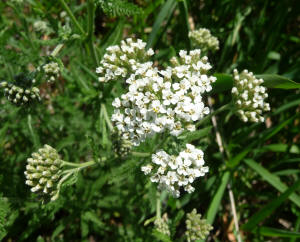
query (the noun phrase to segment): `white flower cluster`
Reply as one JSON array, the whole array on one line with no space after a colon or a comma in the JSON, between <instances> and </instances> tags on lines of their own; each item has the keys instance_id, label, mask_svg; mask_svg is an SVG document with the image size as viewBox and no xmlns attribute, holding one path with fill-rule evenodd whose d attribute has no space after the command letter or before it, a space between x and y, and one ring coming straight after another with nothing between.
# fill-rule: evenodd
<instances>
[{"instance_id":1,"label":"white flower cluster","mask_svg":"<svg viewBox=\"0 0 300 242\"><path fill-rule=\"evenodd\" d=\"M60 73L60 68L58 64L59 63L54 62L50 62L50 63L43 65L42 67L46 75L46 78L48 82L54 82L58 77Z\"/></svg>"},{"instance_id":2,"label":"white flower cluster","mask_svg":"<svg viewBox=\"0 0 300 242\"><path fill-rule=\"evenodd\" d=\"M233 73L234 77L234 86L232 89L233 98L236 106L238 109L237 113L243 122L249 122L247 121L256 122L263 122L265 118L261 115L263 111L270 111L270 105L264 100L269 96L266 92L266 88L260 85L263 83L263 79L258 79L254 76L252 72L248 72L248 70L244 70L239 74L236 68Z\"/></svg>"},{"instance_id":3,"label":"white flower cluster","mask_svg":"<svg viewBox=\"0 0 300 242\"><path fill-rule=\"evenodd\" d=\"M31 190L32 192L37 193L41 196L43 200L51 199L51 201L56 200L59 194L59 188L58 184L61 176L61 168L64 162L60 158L56 150L49 145L45 145L44 147L39 149L37 153L33 153L31 158L28 158L27 161L28 165L26 166L26 170L24 173L26 177L26 184L32 187Z\"/></svg>"},{"instance_id":4,"label":"white flower cluster","mask_svg":"<svg viewBox=\"0 0 300 242\"><path fill-rule=\"evenodd\" d=\"M155 52L151 49L145 51L146 43L139 39L136 41L130 38L127 39L121 41L121 45L110 46L106 49L107 53L104 56L100 63L100 66L96 69L96 73L100 74L102 76L98 78L99 82L107 82L113 80L126 79L139 68L142 63L146 63Z\"/></svg>"},{"instance_id":5,"label":"white flower cluster","mask_svg":"<svg viewBox=\"0 0 300 242\"><path fill-rule=\"evenodd\" d=\"M4 81L0 83L0 87L3 87L4 89L4 93L8 100L17 105L21 105L26 104L33 101L38 100L38 102L41 98L40 97L40 92L38 88L37 87L27 88L23 88L13 84Z\"/></svg>"},{"instance_id":6,"label":"white flower cluster","mask_svg":"<svg viewBox=\"0 0 300 242\"><path fill-rule=\"evenodd\" d=\"M179 52L180 58L172 58L171 62L173 66L160 71L154 67L152 62L140 63L138 68L126 79L126 83L129 84L129 91L120 97L115 99L112 104L115 108L114 113L111 119L121 134L123 139L129 139L135 147L137 146L147 138L152 136L156 133L160 133L167 131L174 136L178 136L186 129L192 131L196 130L193 122L201 119L209 113L209 108L204 105L202 98L202 93L209 92L212 88L211 83L215 81L216 77L208 76L207 72L212 68L208 61L207 57L200 57L200 50L193 50L188 54L183 50Z\"/></svg>"},{"instance_id":7,"label":"white flower cluster","mask_svg":"<svg viewBox=\"0 0 300 242\"><path fill-rule=\"evenodd\" d=\"M178 156L170 155L165 152L166 151L161 150L156 153L152 155L152 163L142 167L141 169L145 175L150 175L150 180L155 183L158 183L161 189L165 189L172 193L176 197L180 197L180 187L183 187L186 192L191 193L196 189L191 185L197 177L204 176L209 170L208 166L204 166L203 151L196 148L190 144L186 144L186 149L180 152Z\"/></svg>"},{"instance_id":8,"label":"white flower cluster","mask_svg":"<svg viewBox=\"0 0 300 242\"><path fill-rule=\"evenodd\" d=\"M189 36L191 40L193 45L198 48L199 48L204 52L208 51L209 50L215 51L219 49L219 42L217 38L213 36L212 37L210 30L209 30L205 28L200 28L197 30L191 31L189 32Z\"/></svg>"},{"instance_id":9,"label":"white flower cluster","mask_svg":"<svg viewBox=\"0 0 300 242\"><path fill-rule=\"evenodd\" d=\"M40 32L44 34L46 34L52 31L50 27L49 27L47 22L46 21L38 20L34 22L33 27L36 32Z\"/></svg>"}]
</instances>

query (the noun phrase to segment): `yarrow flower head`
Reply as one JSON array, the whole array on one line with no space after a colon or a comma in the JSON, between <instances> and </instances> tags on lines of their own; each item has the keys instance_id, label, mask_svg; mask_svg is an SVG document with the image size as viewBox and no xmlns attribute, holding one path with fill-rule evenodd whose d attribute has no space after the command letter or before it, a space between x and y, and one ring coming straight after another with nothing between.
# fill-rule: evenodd
<instances>
[{"instance_id":1,"label":"yarrow flower head","mask_svg":"<svg viewBox=\"0 0 300 242\"><path fill-rule=\"evenodd\" d=\"M187 214L186 224L186 228L187 228L185 235L186 233L187 240L188 242L198 240L202 240L206 238L209 233L213 228L210 224L209 225L205 219L201 219L201 214L198 214L196 209L192 209L194 210L192 212Z\"/></svg>"},{"instance_id":2,"label":"yarrow flower head","mask_svg":"<svg viewBox=\"0 0 300 242\"><path fill-rule=\"evenodd\" d=\"M180 197L180 189L182 186L186 192L191 193L195 190L192 184L196 178L203 176L209 171L209 167L204 166L203 151L190 144L186 144L186 149L180 152L178 156L170 155L164 151L160 150L156 153L152 155L152 163L142 167L141 169L145 175L149 175L151 182L158 183L160 189L165 189L171 193L175 197Z\"/></svg>"},{"instance_id":3,"label":"yarrow flower head","mask_svg":"<svg viewBox=\"0 0 300 242\"><path fill-rule=\"evenodd\" d=\"M205 28L199 28L199 29L192 31L189 32L189 36L193 45L198 48L199 48L204 52L206 52L210 50L215 51L219 49L219 42L217 38L211 35L211 31Z\"/></svg>"},{"instance_id":4,"label":"yarrow flower head","mask_svg":"<svg viewBox=\"0 0 300 242\"><path fill-rule=\"evenodd\" d=\"M26 170L24 173L26 177L26 184L32 187L31 191L38 194L44 202L49 200L53 201L57 199L59 195L60 185L60 180L62 172L61 167L62 169L63 162L55 149L48 145L43 146L45 147L39 149L38 152L32 154L32 157L27 159L27 163Z\"/></svg>"},{"instance_id":5,"label":"yarrow flower head","mask_svg":"<svg viewBox=\"0 0 300 242\"><path fill-rule=\"evenodd\" d=\"M4 88L4 93L8 100L12 102L13 104L20 105L28 104L34 101L39 101L41 100L40 96L40 92L38 88L37 87L27 88L21 87L17 85L4 81L0 83L0 87Z\"/></svg>"},{"instance_id":6,"label":"yarrow flower head","mask_svg":"<svg viewBox=\"0 0 300 242\"><path fill-rule=\"evenodd\" d=\"M263 83L263 79L258 79L254 76L252 72L248 72L248 70L244 70L240 73L235 69L233 73L234 79L234 86L232 89L232 93L234 102L238 110L237 113L241 120L245 122L263 122L264 118L262 115L263 111L270 111L270 105L265 100L268 96L267 92L266 94L267 89L260 85Z\"/></svg>"},{"instance_id":7,"label":"yarrow flower head","mask_svg":"<svg viewBox=\"0 0 300 242\"><path fill-rule=\"evenodd\" d=\"M105 82L117 80L122 79L126 79L139 68L141 64L149 61L154 52L151 48L148 50L145 49L146 43L139 39L135 41L135 40L130 38L121 41L121 45L110 46L106 50L107 53L104 55L99 67L96 69L96 73L102 76L98 78L99 82Z\"/></svg>"},{"instance_id":8,"label":"yarrow flower head","mask_svg":"<svg viewBox=\"0 0 300 242\"><path fill-rule=\"evenodd\" d=\"M207 57L200 57L200 50L194 50L188 53L182 50L179 54L179 58L171 58L172 65L161 71L154 67L152 62L140 63L137 69L133 69L131 74L126 80L129 91L120 97L115 99L112 104L115 108L114 113L111 119L121 134L122 138L130 140L133 145L137 146L147 138L152 136L156 133L168 132L175 137L179 135L185 130L195 131L194 122L201 119L209 113L209 108L204 105L202 98L202 94L211 90L211 83L215 81L215 77L209 76L208 71L212 68L209 63Z\"/></svg>"}]
</instances>

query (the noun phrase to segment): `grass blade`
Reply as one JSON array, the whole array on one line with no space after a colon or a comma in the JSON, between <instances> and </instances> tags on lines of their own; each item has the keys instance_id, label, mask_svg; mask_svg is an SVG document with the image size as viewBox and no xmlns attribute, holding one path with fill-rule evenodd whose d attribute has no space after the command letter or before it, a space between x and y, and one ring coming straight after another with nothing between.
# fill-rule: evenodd
<instances>
[{"instance_id":1,"label":"grass blade","mask_svg":"<svg viewBox=\"0 0 300 242\"><path fill-rule=\"evenodd\" d=\"M262 221L266 218L286 200L299 186L300 184L300 180L298 180L295 184L288 189L282 194L280 196L269 203L263 208L252 216L248 221L247 223L242 226L242 230L243 229L247 231L251 231L258 223Z\"/></svg>"},{"instance_id":2,"label":"grass blade","mask_svg":"<svg viewBox=\"0 0 300 242\"><path fill-rule=\"evenodd\" d=\"M266 169L262 166L253 160L251 159L245 159L244 161L247 165L258 173L262 178L279 191L281 192L285 192L288 188L285 184L281 182L279 177L273 174ZM299 207L300 207L300 198L297 194L293 193L289 196L289 199Z\"/></svg>"},{"instance_id":3,"label":"grass blade","mask_svg":"<svg viewBox=\"0 0 300 242\"><path fill-rule=\"evenodd\" d=\"M164 20L168 19L168 17L170 17L174 10L176 5L176 0L168 0L163 6L156 19L153 25L151 34L150 35L147 44L147 48L153 47L155 43L158 38L158 34Z\"/></svg>"},{"instance_id":4,"label":"grass blade","mask_svg":"<svg viewBox=\"0 0 300 242\"><path fill-rule=\"evenodd\" d=\"M223 175L221 179L221 181L217 191L212 200L208 209L206 217L207 221L211 224L213 224L214 220L220 206L221 201L225 191L227 185L229 181L230 176L230 172L228 171L226 171Z\"/></svg>"}]
</instances>

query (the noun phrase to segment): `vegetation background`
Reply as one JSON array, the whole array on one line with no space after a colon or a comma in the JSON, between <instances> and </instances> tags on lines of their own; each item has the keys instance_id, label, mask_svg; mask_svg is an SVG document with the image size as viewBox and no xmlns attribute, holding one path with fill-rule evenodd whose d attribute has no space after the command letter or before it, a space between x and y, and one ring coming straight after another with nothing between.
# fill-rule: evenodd
<instances>
[{"instance_id":1,"label":"vegetation background","mask_svg":"<svg viewBox=\"0 0 300 242\"><path fill-rule=\"evenodd\" d=\"M300 25L299 2L290 0L279 1L265 0L240 1L234 0L210 1L142 0L130 1L114 0L42 1L26 0L21 3L6 0L0 2L0 80L13 81L16 74L32 71L55 46L63 41L65 45L59 55L65 67L59 80L54 84L43 83L39 85L43 101L31 107L15 107L1 93L0 104L0 240L13 241L184 241L185 214L196 208L214 226L207 241L236 241L237 235L233 221L227 188L229 184L233 192L243 241L295 241L299 239L300 213L299 175L300 153L300 93L297 84L289 85L290 80L300 83ZM156 202L156 189L139 169L150 158L129 156L125 159L114 158L113 145L114 139L110 133L100 105L105 105L108 112L112 113L111 101L121 93L124 87L122 83L102 85L98 85L95 73L96 63L88 41L94 42L96 58L101 59L107 46L119 43L121 39L128 37L141 38L157 52L154 60L164 64L181 49L190 49L188 31L192 27L207 27L220 41L220 50L209 57L216 73L231 73L234 68L251 70L256 74L273 74L274 88L269 89L269 101L272 109L264 124L244 124L229 112L218 113L218 124L227 152L225 163L215 140L215 135L210 119L205 122L196 136L185 137L205 151L205 160L210 168L210 174L196 182L196 191L192 194L184 194L178 200L162 194L162 212L169 214L171 239L154 231L152 223L145 225L145 221L155 216ZM85 161L93 157L112 157L106 162L99 162L98 166L84 170L73 184L65 188L57 201L42 206L25 183L24 171L27 157L44 144L48 144L56 148L65 160L76 162ZM227 76L222 74L218 80L220 85L213 92L214 110L231 101L230 89L227 82L223 83ZM79 28L70 21L70 35L62 27L67 19L60 16L64 10L63 1L69 6L83 30L91 35L84 39ZM50 31L42 34L34 30L33 25L38 20L47 21ZM137 151L150 152L160 137L154 139L140 146ZM87 14L88 5L96 3L94 19ZM76 33L79 38L69 38Z\"/></svg>"}]
</instances>

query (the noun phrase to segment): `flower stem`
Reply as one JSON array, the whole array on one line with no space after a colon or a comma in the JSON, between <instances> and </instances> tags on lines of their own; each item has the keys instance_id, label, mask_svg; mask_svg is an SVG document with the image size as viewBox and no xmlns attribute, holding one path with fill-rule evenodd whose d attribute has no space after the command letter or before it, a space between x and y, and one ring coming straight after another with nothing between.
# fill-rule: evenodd
<instances>
[{"instance_id":1,"label":"flower stem","mask_svg":"<svg viewBox=\"0 0 300 242\"><path fill-rule=\"evenodd\" d=\"M71 19L71 20L73 23L78 29L82 35L86 35L85 31L83 29L79 23L76 19L71 10L68 6L64 0L59 0L59 1Z\"/></svg>"},{"instance_id":2,"label":"flower stem","mask_svg":"<svg viewBox=\"0 0 300 242\"><path fill-rule=\"evenodd\" d=\"M132 156L139 157L148 157L152 155L150 153L136 152L131 152Z\"/></svg>"},{"instance_id":3,"label":"flower stem","mask_svg":"<svg viewBox=\"0 0 300 242\"><path fill-rule=\"evenodd\" d=\"M63 171L62 174L65 174L77 172L85 168L96 164L97 162L93 160L90 161L82 163L75 163L63 161L63 165L65 165L74 167L76 168L68 169ZM103 156L102 161L104 161L108 158L104 157Z\"/></svg>"},{"instance_id":4,"label":"flower stem","mask_svg":"<svg viewBox=\"0 0 300 242\"><path fill-rule=\"evenodd\" d=\"M113 132L114 128L111 122L107 112L106 106L103 104L101 104L101 108L103 111L103 115L106 122L111 132L112 130Z\"/></svg>"},{"instance_id":5,"label":"flower stem","mask_svg":"<svg viewBox=\"0 0 300 242\"><path fill-rule=\"evenodd\" d=\"M158 190L156 193L156 219L161 218L161 206L160 193Z\"/></svg>"},{"instance_id":6,"label":"flower stem","mask_svg":"<svg viewBox=\"0 0 300 242\"><path fill-rule=\"evenodd\" d=\"M94 4L94 0L88 0L88 6L87 4L88 12L88 27L86 40L88 44L89 50L93 60L95 66L98 66L98 59L97 55L93 41L94 23L95 8Z\"/></svg>"}]
</instances>

